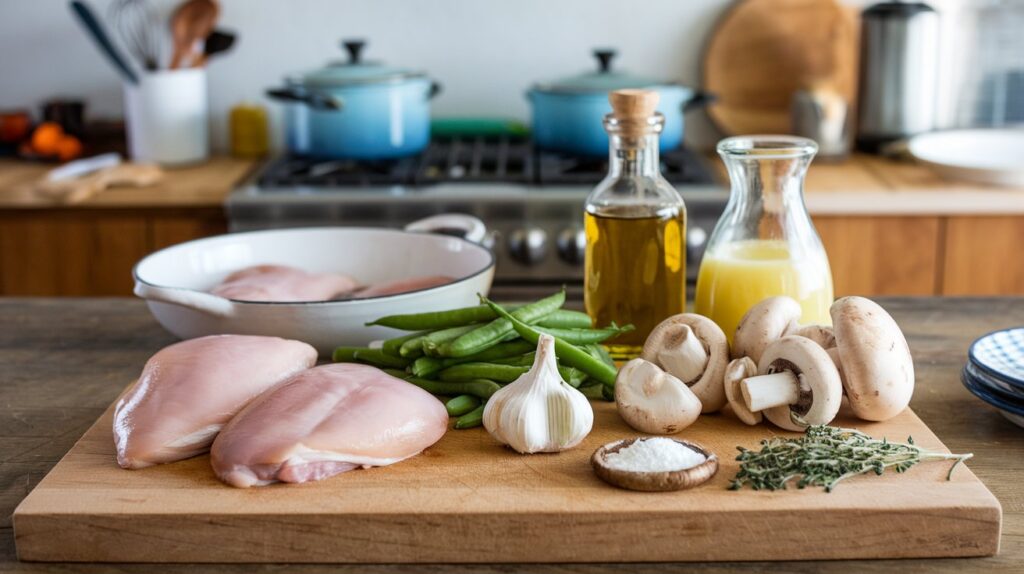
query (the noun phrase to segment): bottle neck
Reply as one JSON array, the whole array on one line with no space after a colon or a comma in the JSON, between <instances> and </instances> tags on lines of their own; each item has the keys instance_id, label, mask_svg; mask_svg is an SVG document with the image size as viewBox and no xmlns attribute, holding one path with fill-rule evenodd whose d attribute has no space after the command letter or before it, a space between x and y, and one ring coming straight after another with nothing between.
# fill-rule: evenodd
<instances>
[{"instance_id":1,"label":"bottle neck","mask_svg":"<svg viewBox=\"0 0 1024 574\"><path fill-rule=\"evenodd\" d=\"M756 233L756 237L763 239L780 239L788 237L796 228L802 228L805 221L810 224L803 198L803 182L811 157L775 159L760 158L756 157L724 158L731 180L731 201L733 214L737 219L745 222L744 226Z\"/></svg>"},{"instance_id":2,"label":"bottle neck","mask_svg":"<svg viewBox=\"0 0 1024 574\"><path fill-rule=\"evenodd\" d=\"M610 134L609 175L613 177L633 176L648 177L657 177L660 173L659 142L657 133L652 133L637 137L625 137L620 135Z\"/></svg>"}]
</instances>

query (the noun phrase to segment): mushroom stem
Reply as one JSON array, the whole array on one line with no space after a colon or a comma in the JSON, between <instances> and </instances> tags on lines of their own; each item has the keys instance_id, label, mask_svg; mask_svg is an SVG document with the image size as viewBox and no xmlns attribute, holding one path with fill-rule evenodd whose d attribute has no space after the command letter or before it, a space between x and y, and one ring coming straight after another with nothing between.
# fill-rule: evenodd
<instances>
[{"instance_id":1,"label":"mushroom stem","mask_svg":"<svg viewBox=\"0 0 1024 574\"><path fill-rule=\"evenodd\" d=\"M788 369L775 373L751 377L742 380L740 384L743 399L750 411L756 412L778 406L798 404L800 396L800 384L798 376Z\"/></svg>"},{"instance_id":2,"label":"mushroom stem","mask_svg":"<svg viewBox=\"0 0 1024 574\"><path fill-rule=\"evenodd\" d=\"M667 346L658 352L658 361L664 369L687 384L691 384L699 379L705 371L709 358L708 354L701 342L688 325L682 325L677 333L666 341Z\"/></svg>"}]
</instances>

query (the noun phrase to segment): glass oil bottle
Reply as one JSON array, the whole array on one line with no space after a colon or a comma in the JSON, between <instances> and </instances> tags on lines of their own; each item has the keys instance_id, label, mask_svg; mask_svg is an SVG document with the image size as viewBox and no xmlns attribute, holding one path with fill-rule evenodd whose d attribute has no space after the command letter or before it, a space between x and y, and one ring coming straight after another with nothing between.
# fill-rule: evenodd
<instances>
[{"instance_id":1,"label":"glass oil bottle","mask_svg":"<svg viewBox=\"0 0 1024 574\"><path fill-rule=\"evenodd\" d=\"M585 228L587 243L585 262L585 308L596 325L633 324L636 329L609 341L609 351L617 359L633 358L638 355L646 338L654 326L669 316L683 312L686 304L686 209L681 195L660 175L659 134L664 124L664 117L655 111L659 93L647 90L619 90L608 95L614 111L605 117L604 126L609 135L609 173L590 195L585 204Z\"/></svg>"}]
</instances>

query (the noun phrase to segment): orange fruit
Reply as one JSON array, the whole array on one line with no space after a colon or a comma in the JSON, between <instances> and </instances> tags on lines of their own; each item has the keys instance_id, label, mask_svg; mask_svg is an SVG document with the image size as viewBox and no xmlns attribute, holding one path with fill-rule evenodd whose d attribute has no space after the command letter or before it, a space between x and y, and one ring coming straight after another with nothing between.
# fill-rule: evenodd
<instances>
[{"instance_id":1,"label":"orange fruit","mask_svg":"<svg viewBox=\"0 0 1024 574\"><path fill-rule=\"evenodd\" d=\"M64 132L60 125L53 122L44 122L39 125L34 132L31 139L32 148L37 153L41 155L47 156L58 155L58 144L64 136Z\"/></svg>"},{"instance_id":2,"label":"orange fruit","mask_svg":"<svg viewBox=\"0 0 1024 574\"><path fill-rule=\"evenodd\" d=\"M56 152L61 162L66 162L75 159L81 156L83 147L81 142L75 136L65 135L58 140L56 147Z\"/></svg>"}]
</instances>

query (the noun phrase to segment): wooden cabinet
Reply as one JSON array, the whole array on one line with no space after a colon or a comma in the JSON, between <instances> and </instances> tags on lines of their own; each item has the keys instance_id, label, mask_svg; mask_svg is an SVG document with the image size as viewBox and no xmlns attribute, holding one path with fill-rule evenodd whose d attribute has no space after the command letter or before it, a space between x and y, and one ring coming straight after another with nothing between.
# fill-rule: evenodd
<instances>
[{"instance_id":1,"label":"wooden cabinet","mask_svg":"<svg viewBox=\"0 0 1024 574\"><path fill-rule=\"evenodd\" d=\"M974 216L948 218L944 243L945 263L942 275L941 293L947 295L961 295L1024 294L1024 217L997 217Z\"/></svg>"},{"instance_id":2,"label":"wooden cabinet","mask_svg":"<svg viewBox=\"0 0 1024 574\"><path fill-rule=\"evenodd\" d=\"M941 220L937 217L826 216L813 219L828 254L833 275L836 296L853 295L930 295L937 293L938 271L941 267Z\"/></svg>"},{"instance_id":3,"label":"wooden cabinet","mask_svg":"<svg viewBox=\"0 0 1024 574\"><path fill-rule=\"evenodd\" d=\"M220 209L199 209L176 213L119 210L87 211L83 210L10 212L0 215L0 295L15 296L91 296L130 295L133 287L131 272L134 264L148 253L171 244L226 231L226 223Z\"/></svg>"}]
</instances>

